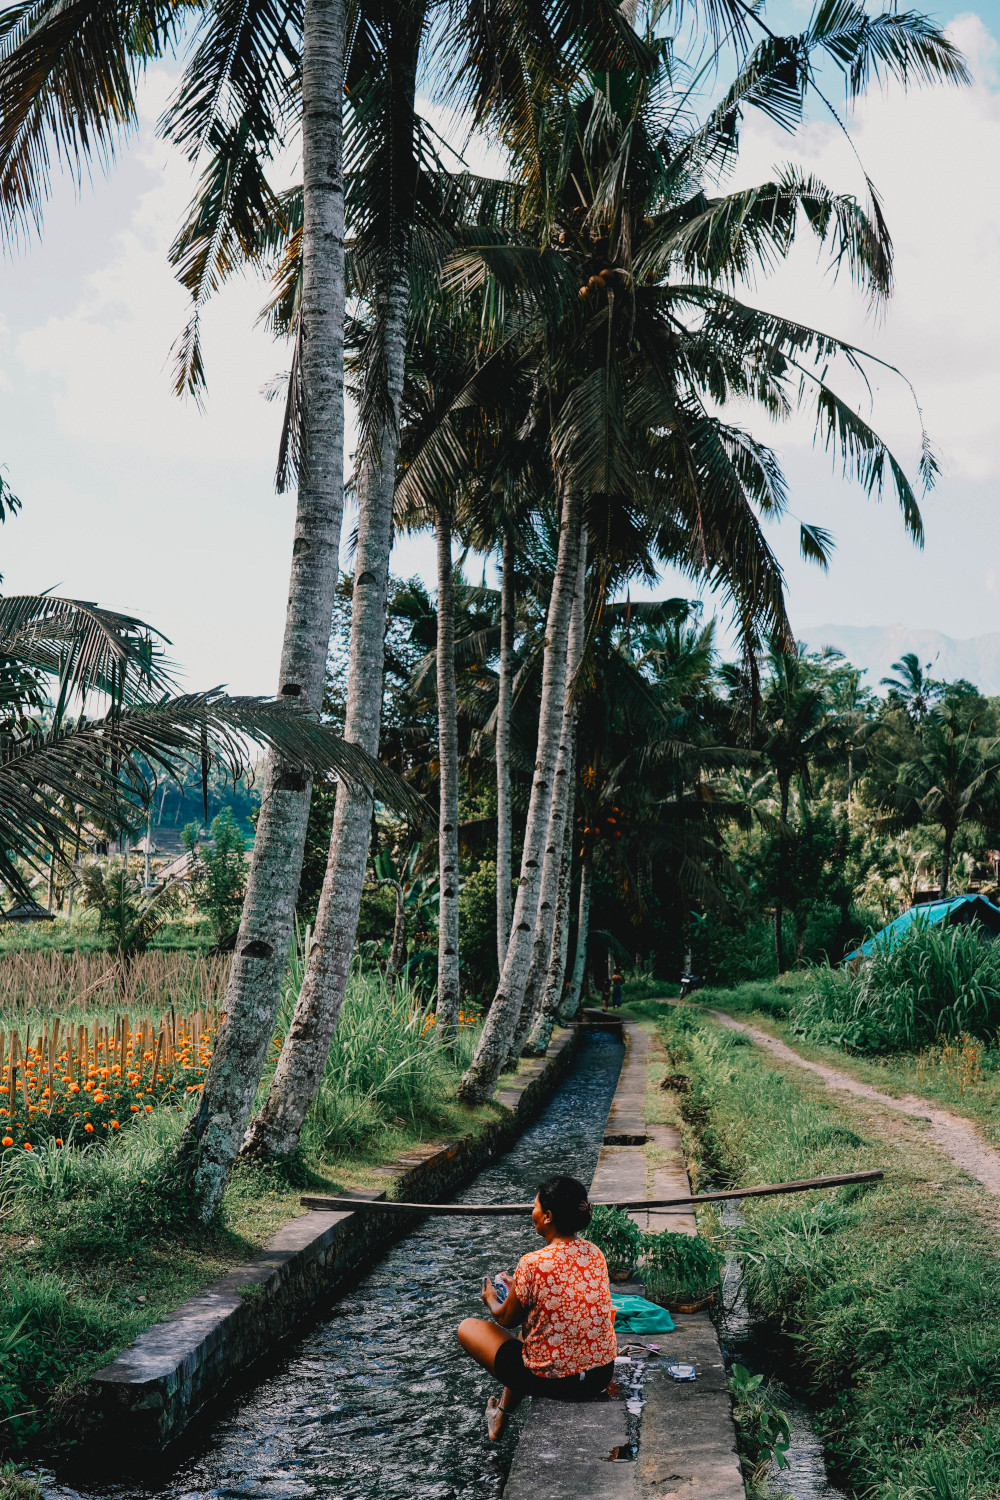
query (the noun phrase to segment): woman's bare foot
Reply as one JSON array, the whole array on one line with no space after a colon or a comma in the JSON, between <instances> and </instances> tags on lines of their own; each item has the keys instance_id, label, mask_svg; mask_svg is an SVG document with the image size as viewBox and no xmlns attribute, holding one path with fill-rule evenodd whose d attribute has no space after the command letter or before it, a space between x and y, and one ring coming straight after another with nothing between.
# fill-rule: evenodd
<instances>
[{"instance_id":1,"label":"woman's bare foot","mask_svg":"<svg viewBox=\"0 0 1000 1500\"><path fill-rule=\"evenodd\" d=\"M491 1441L499 1441L504 1431L508 1414L502 1404L502 1397L493 1396L488 1399L486 1410L486 1416L488 1435Z\"/></svg>"}]
</instances>

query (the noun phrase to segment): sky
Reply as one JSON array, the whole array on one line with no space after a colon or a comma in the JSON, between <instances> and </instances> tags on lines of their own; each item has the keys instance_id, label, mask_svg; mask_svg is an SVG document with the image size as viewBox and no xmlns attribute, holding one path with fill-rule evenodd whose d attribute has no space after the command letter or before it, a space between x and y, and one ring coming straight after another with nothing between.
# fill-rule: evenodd
<instances>
[{"instance_id":1,"label":"sky","mask_svg":"<svg viewBox=\"0 0 1000 1500\"><path fill-rule=\"evenodd\" d=\"M152 69L142 90L140 128L107 176L97 173L77 191L67 178L56 181L40 238L27 240L0 262L0 464L24 508L0 529L0 572L5 593L52 590L140 615L166 634L188 688L227 685L234 692L274 691L283 621L295 496L276 494L272 483L281 413L261 389L288 365L287 351L254 324L266 291L260 282L236 282L206 310L204 339L209 391L205 413L172 395L170 350L188 315L187 295L173 279L166 255L194 186L191 170L155 133L156 120L177 79L175 66ZM851 340L906 372L942 463L942 477L923 505L927 542L920 552L907 540L893 499L878 506L841 478L803 420L771 430L745 419L780 452L791 484L790 519L767 533L785 568L792 625L804 638L818 624L906 625L962 638L1000 628L1000 558L996 476L1000 465L1000 198L989 188L1000 145L1000 1L972 12L935 11L971 64L973 86L871 96L849 119L850 142L832 121L817 116L794 139L761 122L748 129L735 184L766 180L776 166L793 159L839 190L864 193L858 154L880 191L896 248L896 291L884 315L874 320L848 279L833 280L814 244L803 244L776 274L747 291L748 298ZM904 381L882 369L873 381L873 420L913 472L921 428L914 398ZM799 560L796 518L832 529L838 546L828 575ZM433 579L434 543L422 536L397 542L392 570ZM798 0L767 8L772 24L798 28L809 12ZM653 594L692 593L691 584L668 573Z\"/></svg>"}]
</instances>

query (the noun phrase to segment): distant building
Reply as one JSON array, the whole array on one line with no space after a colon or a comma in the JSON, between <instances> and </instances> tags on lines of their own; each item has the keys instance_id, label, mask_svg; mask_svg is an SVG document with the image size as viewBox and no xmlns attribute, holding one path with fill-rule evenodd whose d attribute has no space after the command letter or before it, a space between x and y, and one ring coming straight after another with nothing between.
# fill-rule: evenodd
<instances>
[{"instance_id":1,"label":"distant building","mask_svg":"<svg viewBox=\"0 0 1000 1500\"><path fill-rule=\"evenodd\" d=\"M54 914L33 902L24 901L17 904L5 912L0 912L0 921L23 923L42 921L54 921Z\"/></svg>"}]
</instances>

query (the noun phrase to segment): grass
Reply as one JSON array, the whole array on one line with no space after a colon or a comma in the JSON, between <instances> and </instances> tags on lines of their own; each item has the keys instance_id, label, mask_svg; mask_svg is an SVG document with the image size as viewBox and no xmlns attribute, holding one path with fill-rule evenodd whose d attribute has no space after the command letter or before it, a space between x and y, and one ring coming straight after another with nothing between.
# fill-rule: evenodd
<instances>
[{"instance_id":1,"label":"grass","mask_svg":"<svg viewBox=\"0 0 1000 1500\"><path fill-rule=\"evenodd\" d=\"M420 1141L475 1132L499 1115L498 1106L472 1110L456 1103L454 1088L476 1042L476 1026L464 1025L452 1050L437 1044L432 1018L402 990L387 992L380 975L353 973L318 1098L307 1118L300 1154L285 1167L240 1164L228 1186L219 1218L208 1228L191 1224L172 1168L173 1150L192 1106L191 1097L132 1116L128 1127L82 1146L75 1137L58 1146L53 1136L39 1140L32 1152L8 1150L0 1163L0 1445L14 1456L80 1432L82 1382L147 1327L230 1268L252 1256L299 1207L302 1188L333 1192L378 1183L377 1169ZM261 1092L263 1096L301 980L301 962L291 964L277 1036Z\"/></svg>"},{"instance_id":2,"label":"grass","mask_svg":"<svg viewBox=\"0 0 1000 1500\"><path fill-rule=\"evenodd\" d=\"M787 1338L788 1359L808 1389L836 1482L868 1500L986 1500L1000 1492L1000 1324L995 1316L1000 1280L994 1227L984 1212L982 1192L928 1143L920 1122L826 1091L793 1068L763 1057L744 1035L725 1030L687 1006L660 1019L671 1067L689 1080L678 1096L703 1181L738 1185L882 1167L887 1180L876 1187L745 1202L739 1241L744 1251L749 1298L754 1313Z\"/></svg>"},{"instance_id":3,"label":"grass","mask_svg":"<svg viewBox=\"0 0 1000 1500\"><path fill-rule=\"evenodd\" d=\"M0 924L0 954L27 953L99 954L109 952L110 938L98 930L97 913L79 909L72 919L57 914L52 922ZM204 953L215 945L216 940L211 922L206 918L196 914L180 916L164 924L152 938L150 951L181 950Z\"/></svg>"},{"instance_id":4,"label":"grass","mask_svg":"<svg viewBox=\"0 0 1000 1500\"><path fill-rule=\"evenodd\" d=\"M1000 1150L1000 1052L997 1047L969 1037L929 1044L912 1052L867 1056L851 1053L831 1042L818 1042L801 1036L794 1023L797 996L812 980L807 972L766 984L748 984L729 989L699 991L694 998L699 1005L719 1009L747 1021L792 1045L804 1058L828 1063L892 1096L914 1094L975 1122L991 1144Z\"/></svg>"},{"instance_id":5,"label":"grass","mask_svg":"<svg viewBox=\"0 0 1000 1500\"><path fill-rule=\"evenodd\" d=\"M896 945L878 944L870 958L853 969L820 967L811 971L794 1008L794 1022L797 1032L810 1040L831 1042L848 1050L868 1055L912 1050L945 1039L968 1036L981 1041L994 1039L1000 1024L1000 945L982 940L977 926L925 926L919 920Z\"/></svg>"},{"instance_id":6,"label":"grass","mask_svg":"<svg viewBox=\"0 0 1000 1500\"><path fill-rule=\"evenodd\" d=\"M118 1011L162 1013L172 1006L179 1010L218 1007L224 995L231 962L230 956L207 956L179 950L157 950L138 955L124 973L111 955L102 950L70 952L39 948L0 948L0 1025L9 1031L17 1023L23 1027L36 1012L47 1015L60 1014L78 1024Z\"/></svg>"}]
</instances>

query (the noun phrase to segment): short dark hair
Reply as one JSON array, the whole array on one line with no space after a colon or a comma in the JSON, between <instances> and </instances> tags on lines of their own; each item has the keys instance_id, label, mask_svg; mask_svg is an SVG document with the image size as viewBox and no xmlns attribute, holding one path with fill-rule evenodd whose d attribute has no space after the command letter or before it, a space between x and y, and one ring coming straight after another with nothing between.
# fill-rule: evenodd
<instances>
[{"instance_id":1,"label":"short dark hair","mask_svg":"<svg viewBox=\"0 0 1000 1500\"><path fill-rule=\"evenodd\" d=\"M579 1180L564 1175L556 1175L545 1180L537 1189L537 1196L543 1211L551 1213L558 1234L570 1235L586 1228L591 1220L592 1212L587 1190Z\"/></svg>"}]
</instances>

